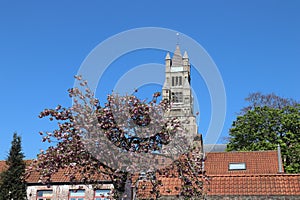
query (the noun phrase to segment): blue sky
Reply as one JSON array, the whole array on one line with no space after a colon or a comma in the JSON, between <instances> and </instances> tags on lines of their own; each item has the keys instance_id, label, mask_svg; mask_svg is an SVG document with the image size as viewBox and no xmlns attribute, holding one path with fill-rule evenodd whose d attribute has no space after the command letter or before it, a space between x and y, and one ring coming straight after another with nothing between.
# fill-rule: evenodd
<instances>
[{"instance_id":1,"label":"blue sky","mask_svg":"<svg viewBox=\"0 0 300 200\"><path fill-rule=\"evenodd\" d=\"M111 1L18 1L0 1L0 89L1 93L0 108L0 159L5 159L9 150L13 133L17 132L22 136L23 150L27 158L34 158L39 150L46 147L41 141L38 131L52 131L56 124L37 117L44 108L52 108L59 104L70 106L71 102L67 94L67 89L72 87L74 82L73 77L88 54L100 43L111 36L130 29L144 27L161 27L171 29L185 34L197 41L208 53L217 65L223 80L227 97L227 110L225 123L219 143L224 143L223 137L228 136L228 131L239 110L246 105L244 99L249 93L259 91L266 93L274 92L282 97L290 97L300 101L299 85L300 63L300 2L296 0L284 1L272 0L258 1L240 1L236 0L202 1L198 0L190 1ZM112 86L117 79L133 67L145 63L164 63L165 51L147 50L143 52L131 53L122 57L114 62L105 75L102 84L103 91L97 91L97 95L102 98L111 91ZM192 77L192 83L199 96L201 116L198 131L205 134L210 118L210 104L209 93L200 75L195 73ZM150 87L146 86L140 89L142 94L160 89L158 85Z\"/></svg>"}]
</instances>

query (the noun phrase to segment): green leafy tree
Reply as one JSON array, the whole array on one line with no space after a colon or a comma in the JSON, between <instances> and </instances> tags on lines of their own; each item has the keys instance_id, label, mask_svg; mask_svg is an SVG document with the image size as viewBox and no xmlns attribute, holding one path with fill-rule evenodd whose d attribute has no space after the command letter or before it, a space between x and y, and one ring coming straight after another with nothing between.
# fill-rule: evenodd
<instances>
[{"instance_id":1,"label":"green leafy tree","mask_svg":"<svg viewBox=\"0 0 300 200\"><path fill-rule=\"evenodd\" d=\"M263 95L259 93L253 93L247 99L251 105L243 109L241 113L233 123L230 132L229 142L227 146L227 151L246 151L269 150L275 150L278 144L279 144L281 148L285 170L287 173L300 173L300 104L293 100L279 97L273 94L269 95Z\"/></svg>"},{"instance_id":2,"label":"green leafy tree","mask_svg":"<svg viewBox=\"0 0 300 200\"><path fill-rule=\"evenodd\" d=\"M6 171L4 171L1 175L0 196L0 200L6 200L10 199L19 200L26 199L26 185L24 181L23 182L23 178L25 171L25 163L23 160L24 156L22 152L21 141L21 137L14 133L11 147L8 158L7 157L6 163L8 167Z\"/></svg>"}]
</instances>

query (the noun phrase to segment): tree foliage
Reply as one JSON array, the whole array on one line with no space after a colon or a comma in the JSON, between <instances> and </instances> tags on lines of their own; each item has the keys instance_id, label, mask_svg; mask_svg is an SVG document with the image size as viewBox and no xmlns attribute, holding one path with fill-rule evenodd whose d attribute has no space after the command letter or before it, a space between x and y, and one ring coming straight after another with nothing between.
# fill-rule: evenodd
<instances>
[{"instance_id":1,"label":"tree foliage","mask_svg":"<svg viewBox=\"0 0 300 200\"><path fill-rule=\"evenodd\" d=\"M7 160L6 159L6 164L8 167L6 171L2 172L1 176L0 187L0 198L1 200L14 199L26 199L26 186L24 180L23 182L23 178L25 171L25 163L23 160L24 156L22 152L21 141L21 137L14 133L10 151Z\"/></svg>"},{"instance_id":2,"label":"tree foliage","mask_svg":"<svg viewBox=\"0 0 300 200\"><path fill-rule=\"evenodd\" d=\"M284 99L273 94L269 95L263 95L259 93L255 93L250 95L247 99L251 104L247 108L243 110L241 115L234 121L230 130L230 139L226 149L229 151L244 151L267 150L275 150L278 144L280 145L284 163L285 171L291 173L300 173L300 104L291 99Z\"/></svg>"},{"instance_id":3,"label":"tree foliage","mask_svg":"<svg viewBox=\"0 0 300 200\"><path fill-rule=\"evenodd\" d=\"M133 180L132 175L143 171L147 171L153 174L164 167L169 167L175 164L182 167L176 169L180 171L186 182L193 183L188 191L182 191L182 195L189 193L189 195L202 195L202 179L206 178L200 169L201 165L198 158L191 154L186 154L188 163L183 165L180 161L172 162L188 151L190 147L187 144L188 138L181 126L180 121L176 118L165 117L164 114L170 107L169 102L164 101L158 102L157 99L161 93L155 93L149 102L140 100L133 95L120 96L116 94L108 95L106 103L102 107L88 87L86 81L81 80L81 76L76 76L81 86L69 90L69 95L73 100L73 105L69 108L65 108L59 105L54 109L46 109L40 114L39 118L49 117L49 120L58 120L58 128L51 132L39 132L43 137L43 142L56 142L56 145L50 147L45 151L41 152L38 157L28 169L27 176L32 172L37 171L41 174L40 178L43 183L47 184L51 184L51 176L60 169L69 168L69 173L64 175L69 177L72 183L95 183L95 187L99 186L94 174L104 174L111 180L114 186L114 199L129 197L125 192L125 184ZM159 185L155 178L150 180L154 185L152 193L155 194L155 198L159 197ZM160 162L161 166L159 167L152 161L157 160L162 160L161 157L166 162ZM165 173L169 176L174 176L173 172ZM170 146L169 148L164 148L164 144Z\"/></svg>"},{"instance_id":4,"label":"tree foliage","mask_svg":"<svg viewBox=\"0 0 300 200\"><path fill-rule=\"evenodd\" d=\"M295 100L290 98L285 98L278 96L277 95L273 93L269 94L263 94L259 92L255 92L257 93L252 93L246 98L245 99L249 104L249 105L243 108L241 114L245 114L247 111L252 110L256 107L262 107L266 106L266 107L278 109L282 109L287 106L291 106L293 107L298 106L296 105L300 103Z\"/></svg>"}]
</instances>

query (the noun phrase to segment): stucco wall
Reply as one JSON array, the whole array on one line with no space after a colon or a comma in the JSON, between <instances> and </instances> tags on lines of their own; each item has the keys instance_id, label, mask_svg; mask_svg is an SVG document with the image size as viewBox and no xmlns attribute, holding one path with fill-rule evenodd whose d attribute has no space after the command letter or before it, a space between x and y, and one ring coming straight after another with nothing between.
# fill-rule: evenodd
<instances>
[{"instance_id":1,"label":"stucco wall","mask_svg":"<svg viewBox=\"0 0 300 200\"><path fill-rule=\"evenodd\" d=\"M53 191L53 195L52 199L61 200L68 200L69 194L69 190L76 189L84 189L85 191L85 200L93 200L94 194L94 190L92 186L93 185L52 185L49 187L42 185L32 185L27 187L27 194L28 200L36 200L37 196L37 191L40 190L51 190ZM112 189L114 185L110 184L106 184L99 188L100 189Z\"/></svg>"}]
</instances>

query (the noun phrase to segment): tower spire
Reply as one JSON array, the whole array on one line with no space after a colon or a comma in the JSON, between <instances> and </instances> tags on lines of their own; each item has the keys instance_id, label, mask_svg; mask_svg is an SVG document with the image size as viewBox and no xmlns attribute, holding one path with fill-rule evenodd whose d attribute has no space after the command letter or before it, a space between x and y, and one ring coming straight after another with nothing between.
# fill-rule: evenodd
<instances>
[{"instance_id":1,"label":"tower spire","mask_svg":"<svg viewBox=\"0 0 300 200\"><path fill-rule=\"evenodd\" d=\"M176 45L176 49L173 56L172 61L172 66L177 67L179 67L183 65L183 62L181 52L179 45Z\"/></svg>"},{"instance_id":2,"label":"tower spire","mask_svg":"<svg viewBox=\"0 0 300 200\"><path fill-rule=\"evenodd\" d=\"M176 45L179 45L179 33L177 31L176 35L177 37L177 41Z\"/></svg>"}]
</instances>

